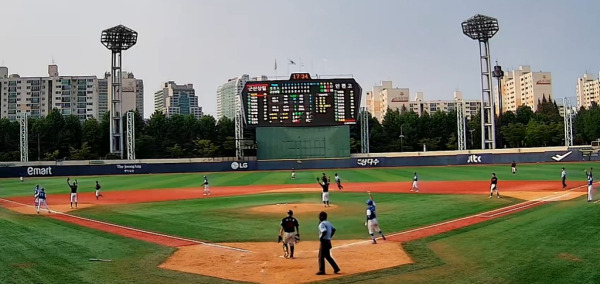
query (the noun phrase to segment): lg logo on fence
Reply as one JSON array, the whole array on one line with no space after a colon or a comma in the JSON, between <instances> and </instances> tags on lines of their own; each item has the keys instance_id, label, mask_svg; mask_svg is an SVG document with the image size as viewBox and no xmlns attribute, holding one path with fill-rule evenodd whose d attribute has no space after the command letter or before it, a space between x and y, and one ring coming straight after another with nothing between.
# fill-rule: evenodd
<instances>
[{"instance_id":1,"label":"lg logo on fence","mask_svg":"<svg viewBox=\"0 0 600 284\"><path fill-rule=\"evenodd\" d=\"M375 166L381 162L376 158L374 159L370 158L368 159L357 159L357 164L361 166L367 166L367 165L371 166Z\"/></svg>"},{"instance_id":2,"label":"lg logo on fence","mask_svg":"<svg viewBox=\"0 0 600 284\"><path fill-rule=\"evenodd\" d=\"M481 163L481 158L483 157L476 155L470 155L468 158L467 163Z\"/></svg>"},{"instance_id":3,"label":"lg logo on fence","mask_svg":"<svg viewBox=\"0 0 600 284\"><path fill-rule=\"evenodd\" d=\"M247 169L248 167L248 163L243 163L234 162L231 164L231 168L234 170L241 169Z\"/></svg>"},{"instance_id":4,"label":"lg logo on fence","mask_svg":"<svg viewBox=\"0 0 600 284\"><path fill-rule=\"evenodd\" d=\"M30 176L43 176L52 175L52 167L42 168L27 167L27 175Z\"/></svg>"}]
</instances>

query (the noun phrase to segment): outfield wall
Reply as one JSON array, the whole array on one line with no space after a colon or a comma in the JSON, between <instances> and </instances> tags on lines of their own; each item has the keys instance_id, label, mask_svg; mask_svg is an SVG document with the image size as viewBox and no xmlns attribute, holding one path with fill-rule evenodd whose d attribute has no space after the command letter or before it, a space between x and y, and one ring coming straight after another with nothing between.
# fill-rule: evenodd
<instances>
[{"instance_id":1,"label":"outfield wall","mask_svg":"<svg viewBox=\"0 0 600 284\"><path fill-rule=\"evenodd\" d=\"M137 174L182 173L232 171L266 170L317 169L346 168L402 167L421 166L440 166L490 164L510 164L513 160L517 163L548 163L586 161L580 151L563 147L543 148L511 149L426 152L355 154L350 158L290 160L259 160L233 161L225 159L218 161L197 159L113 161L74 161L62 162L0 163L0 178L14 177L49 176L109 175Z\"/></svg>"}]
</instances>

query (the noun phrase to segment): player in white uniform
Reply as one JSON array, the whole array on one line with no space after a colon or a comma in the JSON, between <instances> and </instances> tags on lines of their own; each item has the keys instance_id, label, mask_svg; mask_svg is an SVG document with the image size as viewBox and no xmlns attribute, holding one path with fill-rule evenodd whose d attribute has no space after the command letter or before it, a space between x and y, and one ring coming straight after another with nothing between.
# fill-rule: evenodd
<instances>
[{"instance_id":1,"label":"player in white uniform","mask_svg":"<svg viewBox=\"0 0 600 284\"><path fill-rule=\"evenodd\" d=\"M342 190L343 188L343 186L341 184L341 180L338 174L336 173L335 172L334 178L336 183L339 190Z\"/></svg>"},{"instance_id":2,"label":"player in white uniform","mask_svg":"<svg viewBox=\"0 0 600 284\"><path fill-rule=\"evenodd\" d=\"M203 183L204 187L204 191L203 195L211 195L208 179L205 175L204 177L204 181Z\"/></svg>"},{"instance_id":3,"label":"player in white uniform","mask_svg":"<svg viewBox=\"0 0 600 284\"><path fill-rule=\"evenodd\" d=\"M95 193L96 199L99 199L99 197L103 197L103 196L100 192L101 187L98 181L96 181L95 189Z\"/></svg>"},{"instance_id":4,"label":"player in white uniform","mask_svg":"<svg viewBox=\"0 0 600 284\"><path fill-rule=\"evenodd\" d=\"M592 168L590 168L590 171L584 170L586 174L587 179L587 183L588 187L587 186L588 194L588 202L592 202L593 200L593 195L592 197L593 191L593 179Z\"/></svg>"},{"instance_id":5,"label":"player in white uniform","mask_svg":"<svg viewBox=\"0 0 600 284\"><path fill-rule=\"evenodd\" d=\"M38 194L40 190L39 184L37 184L34 189L34 206L37 206L39 201L38 196Z\"/></svg>"},{"instance_id":6,"label":"player in white uniform","mask_svg":"<svg viewBox=\"0 0 600 284\"><path fill-rule=\"evenodd\" d=\"M291 179L295 179L296 175L295 170L296 169L292 168L291 177Z\"/></svg>"},{"instance_id":7,"label":"player in white uniform","mask_svg":"<svg viewBox=\"0 0 600 284\"><path fill-rule=\"evenodd\" d=\"M67 183L70 188L71 193L70 200L70 205L72 209L73 207L73 203L75 203L75 208L77 208L78 200L77 196L78 182L76 179L75 182L69 184L70 178L67 178Z\"/></svg>"},{"instance_id":8,"label":"player in white uniform","mask_svg":"<svg viewBox=\"0 0 600 284\"><path fill-rule=\"evenodd\" d=\"M381 236L383 240L387 240L386 239L379 226L376 216L376 211L375 206L376 206L371 193L369 192L368 191L369 196L369 200L367 200L367 207L366 214L367 222L366 220L365 224L367 227L372 240L372 244L377 244L374 234L374 232L378 232Z\"/></svg>"},{"instance_id":9,"label":"player in white uniform","mask_svg":"<svg viewBox=\"0 0 600 284\"><path fill-rule=\"evenodd\" d=\"M51 213L46 202L46 196L45 189L43 188L41 188L36 197L38 198L38 204L36 209L38 214L41 206L43 204L46 209L47 209L49 214Z\"/></svg>"},{"instance_id":10,"label":"player in white uniform","mask_svg":"<svg viewBox=\"0 0 600 284\"><path fill-rule=\"evenodd\" d=\"M413 181L410 191L414 191L419 192L418 181L418 176L416 172L415 172L413 177Z\"/></svg>"}]
</instances>

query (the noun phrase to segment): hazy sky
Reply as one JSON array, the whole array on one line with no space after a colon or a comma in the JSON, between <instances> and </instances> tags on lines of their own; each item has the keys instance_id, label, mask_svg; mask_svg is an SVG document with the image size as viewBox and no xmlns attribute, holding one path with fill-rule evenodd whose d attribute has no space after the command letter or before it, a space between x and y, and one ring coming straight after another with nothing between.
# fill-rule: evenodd
<instances>
[{"instance_id":1,"label":"hazy sky","mask_svg":"<svg viewBox=\"0 0 600 284\"><path fill-rule=\"evenodd\" d=\"M180 84L193 83L205 113L216 115L216 88L228 79L246 73L252 75L275 75L274 60L278 62L278 75L299 70L299 65L288 66L287 59L304 63L303 71L319 74L353 74L365 92L382 80L393 80L396 87L410 87L411 99L416 91L424 91L426 99L451 99L455 88L463 91L465 98L480 98L480 88L478 50L477 43L462 34L460 22L478 13L495 17L500 21L500 31L491 41L491 56L506 70L529 64L534 69L552 72L555 98L574 97L576 78L587 71L596 75L600 69L600 39L598 35L600 1L588 0L523 1L441 0L386 1L316 0L293 1L275 0L152 1L108 0L102 1L26 0L22 1L5 1L2 5L3 27L0 31L0 58L9 71L24 76L46 76L48 64L54 59L61 75L96 75L100 77L110 69L110 53L99 41L102 30L122 23L140 33L137 45L124 53L124 70L132 72L145 83L145 113L148 117L153 110L153 95L164 81L173 80Z\"/></svg>"}]
</instances>

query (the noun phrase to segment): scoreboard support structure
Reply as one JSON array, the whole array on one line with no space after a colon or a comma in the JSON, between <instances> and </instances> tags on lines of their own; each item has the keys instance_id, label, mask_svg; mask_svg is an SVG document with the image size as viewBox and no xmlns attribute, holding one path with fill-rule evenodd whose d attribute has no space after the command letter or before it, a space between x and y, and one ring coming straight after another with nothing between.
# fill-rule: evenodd
<instances>
[{"instance_id":1,"label":"scoreboard support structure","mask_svg":"<svg viewBox=\"0 0 600 284\"><path fill-rule=\"evenodd\" d=\"M361 137L361 153L368 153L370 152L369 137L370 139L369 128L369 114L366 107L361 107L360 115Z\"/></svg>"},{"instance_id":2,"label":"scoreboard support structure","mask_svg":"<svg viewBox=\"0 0 600 284\"><path fill-rule=\"evenodd\" d=\"M235 116L234 120L235 122L235 139L236 155L237 159L242 160L244 156L244 152L242 147L243 133L243 121L242 112L239 110L237 110Z\"/></svg>"}]
</instances>

